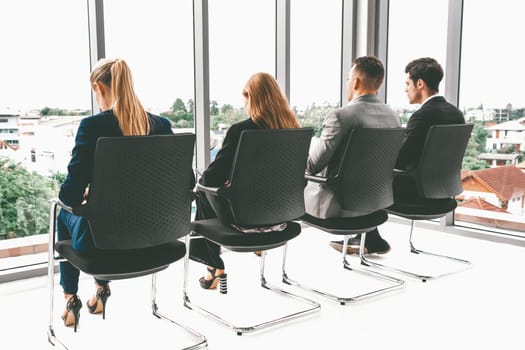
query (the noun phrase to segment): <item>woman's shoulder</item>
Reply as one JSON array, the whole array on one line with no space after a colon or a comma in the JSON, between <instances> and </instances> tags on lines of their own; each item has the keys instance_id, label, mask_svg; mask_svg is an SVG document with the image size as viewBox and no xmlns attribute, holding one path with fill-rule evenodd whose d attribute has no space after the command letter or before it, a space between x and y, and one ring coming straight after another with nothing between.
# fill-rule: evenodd
<instances>
[{"instance_id":1,"label":"woman's shoulder","mask_svg":"<svg viewBox=\"0 0 525 350\"><path fill-rule=\"evenodd\" d=\"M151 129L150 134L157 134L172 133L172 128L171 123L167 118L147 112L148 117L150 121L150 123Z\"/></svg>"},{"instance_id":2,"label":"woman's shoulder","mask_svg":"<svg viewBox=\"0 0 525 350\"><path fill-rule=\"evenodd\" d=\"M114 118L114 115L112 110L105 110L107 111L102 111L96 114L91 115L83 119L84 120L90 121L95 120L100 120L108 118Z\"/></svg>"},{"instance_id":3,"label":"woman's shoulder","mask_svg":"<svg viewBox=\"0 0 525 350\"><path fill-rule=\"evenodd\" d=\"M82 126L93 125L97 125L110 123L113 124L116 122L118 123L111 109L106 111L103 111L93 115L86 117L81 120L81 124Z\"/></svg>"},{"instance_id":4,"label":"woman's shoulder","mask_svg":"<svg viewBox=\"0 0 525 350\"><path fill-rule=\"evenodd\" d=\"M244 130L253 129L258 129L259 127L255 124L251 118L247 118L247 119L237 122L231 125L230 129L233 130L238 130L239 132Z\"/></svg>"}]
</instances>

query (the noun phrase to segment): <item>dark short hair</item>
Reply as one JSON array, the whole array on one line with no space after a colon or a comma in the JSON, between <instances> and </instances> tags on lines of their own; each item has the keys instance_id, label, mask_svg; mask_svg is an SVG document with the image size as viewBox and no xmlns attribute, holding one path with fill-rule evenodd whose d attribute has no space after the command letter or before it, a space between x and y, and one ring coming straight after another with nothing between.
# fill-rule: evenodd
<instances>
[{"instance_id":1,"label":"dark short hair","mask_svg":"<svg viewBox=\"0 0 525 350\"><path fill-rule=\"evenodd\" d=\"M383 80L385 71L382 62L377 58L373 56L362 56L357 58L353 61L353 65L355 65L355 70L364 75L365 79L364 83L367 88L372 89L379 89Z\"/></svg>"},{"instance_id":2,"label":"dark short hair","mask_svg":"<svg viewBox=\"0 0 525 350\"><path fill-rule=\"evenodd\" d=\"M410 78L414 83L420 79L424 81L429 89L436 92L439 91L439 85L444 75L443 70L441 66L435 59L428 57L416 59L408 63L405 69L405 73L408 73Z\"/></svg>"}]
</instances>

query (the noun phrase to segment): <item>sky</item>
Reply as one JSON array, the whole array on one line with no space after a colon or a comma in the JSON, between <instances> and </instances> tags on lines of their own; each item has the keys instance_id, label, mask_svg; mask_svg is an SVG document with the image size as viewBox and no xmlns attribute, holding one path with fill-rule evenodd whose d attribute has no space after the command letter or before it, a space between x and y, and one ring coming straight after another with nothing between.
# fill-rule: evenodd
<instances>
[{"instance_id":1,"label":"sky","mask_svg":"<svg viewBox=\"0 0 525 350\"><path fill-rule=\"evenodd\" d=\"M0 112L48 107L89 109L90 105L88 32L85 1L55 0L19 0L0 3L0 43L2 50L0 61ZM166 111L177 97L187 100L193 97L192 1L159 0L141 1L105 0L106 56L126 58L133 71L137 93L146 107L156 112ZM467 106L503 107L510 102L516 107L525 106L524 89L520 86L525 79L525 69L520 60L525 56L525 50L518 35L523 32L520 1L465 0L464 31L460 105ZM210 37L210 99L242 107L241 89L252 74L261 71L275 73L274 26L275 10L273 1L263 0L209 0ZM342 0L293 0L292 4L291 33L291 104L302 107L312 104L337 103L339 94L340 27L341 19L339 12ZM404 90L404 66L412 59L424 56L436 57L445 67L446 30L447 0L391 0L387 97L389 105L408 107Z\"/></svg>"}]
</instances>

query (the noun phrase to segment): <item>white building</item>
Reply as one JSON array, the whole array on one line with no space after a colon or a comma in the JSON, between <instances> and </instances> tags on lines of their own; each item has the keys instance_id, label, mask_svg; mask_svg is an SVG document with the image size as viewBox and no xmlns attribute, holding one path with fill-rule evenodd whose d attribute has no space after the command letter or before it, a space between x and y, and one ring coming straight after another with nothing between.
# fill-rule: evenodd
<instances>
[{"instance_id":1,"label":"white building","mask_svg":"<svg viewBox=\"0 0 525 350\"><path fill-rule=\"evenodd\" d=\"M486 142L487 149L498 150L507 146L516 146L515 152L525 151L525 118L520 118L520 119L509 121L491 126L486 128L488 135Z\"/></svg>"},{"instance_id":2,"label":"white building","mask_svg":"<svg viewBox=\"0 0 525 350\"><path fill-rule=\"evenodd\" d=\"M12 157L14 152L18 150L20 142L19 135L19 126L18 121L19 117L18 115L10 114L4 113L6 114L0 114L0 156L5 156Z\"/></svg>"}]
</instances>

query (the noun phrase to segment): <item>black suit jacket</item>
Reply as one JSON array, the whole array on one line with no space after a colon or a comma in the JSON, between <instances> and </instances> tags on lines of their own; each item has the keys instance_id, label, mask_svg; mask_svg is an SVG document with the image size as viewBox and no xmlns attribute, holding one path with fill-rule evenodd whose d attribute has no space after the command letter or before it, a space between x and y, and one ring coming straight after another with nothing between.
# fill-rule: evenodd
<instances>
[{"instance_id":1,"label":"black suit jacket","mask_svg":"<svg viewBox=\"0 0 525 350\"><path fill-rule=\"evenodd\" d=\"M80 124L76 134L75 145L72 152L72 157L68 166L68 174L66 179L62 185L59 193L59 197L62 202L69 206L77 206L81 204L84 199L84 193L92 178L93 163L96 144L99 137L108 137L123 136L116 118L111 109L83 119ZM154 115L148 113L150 124L150 135L173 134L170 123L167 119Z\"/></svg>"},{"instance_id":2,"label":"black suit jacket","mask_svg":"<svg viewBox=\"0 0 525 350\"><path fill-rule=\"evenodd\" d=\"M413 113L408 122L406 129L406 138L400 150L396 164L396 169L411 169L417 167L421 153L429 128L434 125L455 124L465 124L464 116L461 111L453 105L447 102L443 96L437 96L432 98L422 105L417 111Z\"/></svg>"},{"instance_id":3,"label":"black suit jacket","mask_svg":"<svg viewBox=\"0 0 525 350\"><path fill-rule=\"evenodd\" d=\"M228 129L221 148L217 154L214 160L203 173L201 178L199 181L202 185L214 187L222 187L229 178L232 170L233 162L241 132L245 130L260 129L251 119L247 119L234 124Z\"/></svg>"}]
</instances>

